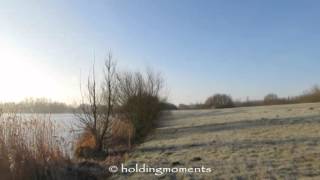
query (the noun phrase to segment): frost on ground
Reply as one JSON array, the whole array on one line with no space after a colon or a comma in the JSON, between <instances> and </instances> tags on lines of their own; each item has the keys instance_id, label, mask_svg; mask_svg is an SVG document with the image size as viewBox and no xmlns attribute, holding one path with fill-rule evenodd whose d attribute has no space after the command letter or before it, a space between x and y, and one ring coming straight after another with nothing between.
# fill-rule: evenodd
<instances>
[{"instance_id":1,"label":"frost on ground","mask_svg":"<svg viewBox=\"0 0 320 180\"><path fill-rule=\"evenodd\" d=\"M320 179L320 103L311 103L309 104L285 105L240 108L211 110L198 110L176 111L165 114L161 120L159 125L155 132L148 137L145 142L135 149L129 156L124 165L128 167L144 163L152 167L199 167L203 166L213 168L213 173L208 174L200 173L184 174L180 173L174 174L169 174L159 177L152 174L143 174L139 173L127 174L117 174L112 179Z\"/></svg>"}]
</instances>

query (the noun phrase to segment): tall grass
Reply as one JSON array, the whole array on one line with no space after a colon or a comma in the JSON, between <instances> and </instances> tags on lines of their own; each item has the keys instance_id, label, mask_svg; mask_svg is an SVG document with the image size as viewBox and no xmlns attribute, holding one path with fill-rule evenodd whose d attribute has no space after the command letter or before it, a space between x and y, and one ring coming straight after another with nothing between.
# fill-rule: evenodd
<instances>
[{"instance_id":1,"label":"tall grass","mask_svg":"<svg viewBox=\"0 0 320 180\"><path fill-rule=\"evenodd\" d=\"M45 119L37 117L31 117L26 119L20 115L12 114L6 114L4 115L0 115L0 171L1 179L6 180L23 180L52 179L65 179L65 173L66 166L70 165L71 163L70 159L64 147L66 142L62 139L56 139L56 125L48 118Z\"/></svg>"},{"instance_id":2,"label":"tall grass","mask_svg":"<svg viewBox=\"0 0 320 180\"><path fill-rule=\"evenodd\" d=\"M111 136L107 140L106 142L109 147L109 156L114 156L113 152L119 153L123 151L127 151L131 149L132 145L132 141L134 140L135 134L135 130L134 126L131 121L123 117L117 116L112 119L110 127L110 132ZM92 159L98 159L105 160L108 158L106 153L99 151L95 150L96 145L96 141L92 133L88 130L84 129L83 133L79 137L76 141L75 151L75 155L77 158Z\"/></svg>"}]
</instances>

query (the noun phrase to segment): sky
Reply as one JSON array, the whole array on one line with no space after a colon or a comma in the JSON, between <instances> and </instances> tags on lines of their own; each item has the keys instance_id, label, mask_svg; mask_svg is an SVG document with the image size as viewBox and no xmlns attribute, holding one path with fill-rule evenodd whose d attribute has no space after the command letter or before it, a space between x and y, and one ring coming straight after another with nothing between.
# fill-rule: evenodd
<instances>
[{"instance_id":1,"label":"sky","mask_svg":"<svg viewBox=\"0 0 320 180\"><path fill-rule=\"evenodd\" d=\"M94 61L98 72L107 54L111 50L118 63L118 69L143 70L151 68L162 73L166 81L166 93L169 101L176 104L201 102L214 93L227 93L237 100L254 99L261 99L268 93L272 92L284 97L301 94L305 90L316 84L320 84L319 72L320 68L320 1L314 0L303 1L287 0L245 0L241 1L235 0L108 0L101 1L83 0L57 0L53 1L39 0L20 1L12 0L0 0L0 102L9 101L19 101L27 97L47 97L53 100L66 102L70 104L78 101L80 93L79 86L82 77L87 75Z\"/></svg>"}]
</instances>

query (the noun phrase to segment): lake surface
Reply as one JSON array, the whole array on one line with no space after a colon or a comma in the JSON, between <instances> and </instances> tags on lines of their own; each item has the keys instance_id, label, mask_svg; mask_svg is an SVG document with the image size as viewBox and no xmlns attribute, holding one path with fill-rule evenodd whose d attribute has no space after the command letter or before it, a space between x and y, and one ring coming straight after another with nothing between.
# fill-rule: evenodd
<instances>
[{"instance_id":1,"label":"lake surface","mask_svg":"<svg viewBox=\"0 0 320 180\"><path fill-rule=\"evenodd\" d=\"M59 133L68 133L68 131L72 131L76 132L80 131L80 127L81 125L79 121L77 116L73 114L42 114L26 113L22 113L17 115L20 116L24 119L28 119L37 118L45 120L49 120L53 122L57 125L58 129L57 130L61 132Z\"/></svg>"},{"instance_id":2,"label":"lake surface","mask_svg":"<svg viewBox=\"0 0 320 180\"><path fill-rule=\"evenodd\" d=\"M54 138L58 140L62 140L65 142L63 147L62 147L69 155L73 156L74 144L76 138L78 138L82 131L81 130L81 125L77 116L73 114L48 114L28 113L21 113L16 115L22 119L27 121L32 119L36 119L46 121L50 121L54 124L55 128L55 134ZM3 118L4 117L8 116L8 114L3 114Z\"/></svg>"}]
</instances>

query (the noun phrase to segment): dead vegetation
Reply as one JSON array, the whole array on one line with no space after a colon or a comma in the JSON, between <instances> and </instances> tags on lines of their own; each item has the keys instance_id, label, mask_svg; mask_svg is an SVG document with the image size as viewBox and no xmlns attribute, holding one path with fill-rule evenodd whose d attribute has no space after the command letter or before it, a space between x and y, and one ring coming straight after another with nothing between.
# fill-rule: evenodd
<instances>
[{"instance_id":1,"label":"dead vegetation","mask_svg":"<svg viewBox=\"0 0 320 180\"><path fill-rule=\"evenodd\" d=\"M135 133L135 129L131 121L127 119L123 118L118 119L120 120L114 121L111 126L111 131L112 141L110 146L114 148L114 149L118 148L116 146L120 144L124 144L127 145L127 146L130 150L132 146L132 142L134 139Z\"/></svg>"},{"instance_id":2,"label":"dead vegetation","mask_svg":"<svg viewBox=\"0 0 320 180\"><path fill-rule=\"evenodd\" d=\"M65 170L71 163L66 151L63 148L66 142L61 139L55 138L55 125L49 120L40 119L36 117L28 119L24 119L20 116L15 114L7 114L1 116L0 125L0 163L1 179L7 180L38 179L64 179L66 171Z\"/></svg>"},{"instance_id":3,"label":"dead vegetation","mask_svg":"<svg viewBox=\"0 0 320 180\"><path fill-rule=\"evenodd\" d=\"M119 162L123 161L124 156L116 156L105 158L101 161L81 159L74 159L70 152L69 145L74 143L72 138L66 139L59 137L57 131L59 127L57 123L50 120L50 116L45 117L36 115L27 117L26 115L13 113L11 114L5 114L0 117L0 179L3 180L93 180L106 179L110 174L106 171L106 167L119 164ZM89 134L83 133L83 140L76 146L83 147L93 146L95 142L90 133ZM85 156L92 153L84 149L79 148L80 152L76 153L83 153Z\"/></svg>"}]
</instances>

